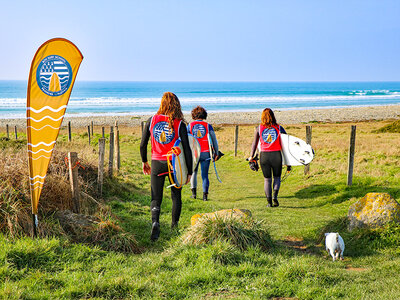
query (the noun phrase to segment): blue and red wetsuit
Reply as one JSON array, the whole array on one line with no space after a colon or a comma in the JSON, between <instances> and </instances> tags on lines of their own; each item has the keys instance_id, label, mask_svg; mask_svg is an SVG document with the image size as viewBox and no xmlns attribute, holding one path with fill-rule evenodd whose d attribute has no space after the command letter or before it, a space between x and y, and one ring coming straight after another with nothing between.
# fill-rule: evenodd
<instances>
[{"instance_id":1,"label":"blue and red wetsuit","mask_svg":"<svg viewBox=\"0 0 400 300\"><path fill-rule=\"evenodd\" d=\"M210 163L211 159L210 160L209 145L208 136L209 136L213 144L216 153L218 153L218 143L212 125L208 123L203 120L196 120L188 124L188 133L192 134L200 142L201 152L199 162L194 171L191 181L191 188L196 190L197 186L197 178L198 166L200 165L201 169L201 173L203 184L203 193L208 194L209 188L209 180L208 175Z\"/></svg>"}]
</instances>

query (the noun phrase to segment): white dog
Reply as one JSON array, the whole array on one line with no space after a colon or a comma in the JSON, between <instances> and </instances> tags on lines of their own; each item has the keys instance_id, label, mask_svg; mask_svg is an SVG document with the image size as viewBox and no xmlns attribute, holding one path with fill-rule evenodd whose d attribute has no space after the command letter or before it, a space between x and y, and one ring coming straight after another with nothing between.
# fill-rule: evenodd
<instances>
[{"instance_id":1,"label":"white dog","mask_svg":"<svg viewBox=\"0 0 400 300\"><path fill-rule=\"evenodd\" d=\"M334 261L340 257L341 260L343 260L343 254L345 247L345 245L343 239L339 234L340 233L325 233L326 240L325 241L326 249L331 256L332 256L333 260Z\"/></svg>"}]
</instances>

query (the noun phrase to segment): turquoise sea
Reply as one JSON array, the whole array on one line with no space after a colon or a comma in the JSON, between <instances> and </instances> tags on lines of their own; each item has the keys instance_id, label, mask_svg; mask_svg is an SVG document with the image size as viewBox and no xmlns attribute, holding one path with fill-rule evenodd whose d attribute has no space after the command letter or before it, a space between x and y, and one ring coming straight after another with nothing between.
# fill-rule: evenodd
<instances>
[{"instance_id":1,"label":"turquoise sea","mask_svg":"<svg viewBox=\"0 0 400 300\"><path fill-rule=\"evenodd\" d=\"M154 113L158 108L162 94L166 91L174 92L179 98L184 111L188 112L197 105L202 105L210 112L245 111L259 111L266 107L282 110L337 107L388 105L400 104L400 82L92 82L76 81L67 110L67 115L81 116L119 114L130 115ZM0 118L25 118L27 82L23 81L0 81Z\"/></svg>"}]
</instances>

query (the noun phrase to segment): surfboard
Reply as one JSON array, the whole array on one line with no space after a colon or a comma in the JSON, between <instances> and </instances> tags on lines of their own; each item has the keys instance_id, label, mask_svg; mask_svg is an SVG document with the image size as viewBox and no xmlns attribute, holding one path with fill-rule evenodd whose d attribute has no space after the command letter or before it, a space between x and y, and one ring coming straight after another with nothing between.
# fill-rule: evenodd
<instances>
[{"instance_id":1,"label":"surfboard","mask_svg":"<svg viewBox=\"0 0 400 300\"><path fill-rule=\"evenodd\" d=\"M199 162L201 152L201 148L200 144L197 139L197 138L192 135L193 134L188 134L188 138L190 147L192 152L193 164L193 169L194 171Z\"/></svg>"},{"instance_id":2,"label":"surfboard","mask_svg":"<svg viewBox=\"0 0 400 300\"><path fill-rule=\"evenodd\" d=\"M281 134L282 156L282 164L285 165L296 166L307 165L313 160L314 156L314 151L312 147L304 141L296 137L286 134Z\"/></svg>"},{"instance_id":3,"label":"surfboard","mask_svg":"<svg viewBox=\"0 0 400 300\"><path fill-rule=\"evenodd\" d=\"M185 157L181 140L177 139L173 147L176 151L172 151L172 162L171 160L172 168L172 174L169 174L172 176L173 182L177 188L181 188L182 186L186 184L187 176L188 176L188 172L186 164Z\"/></svg>"},{"instance_id":4,"label":"surfboard","mask_svg":"<svg viewBox=\"0 0 400 300\"><path fill-rule=\"evenodd\" d=\"M215 158L216 152L215 154L215 149L213 145L212 140L209 134L207 134L207 137L209 146L209 150L211 159L213 162L215 172L217 180L221 183L222 183L222 181L219 176L218 173L216 166Z\"/></svg>"}]
</instances>

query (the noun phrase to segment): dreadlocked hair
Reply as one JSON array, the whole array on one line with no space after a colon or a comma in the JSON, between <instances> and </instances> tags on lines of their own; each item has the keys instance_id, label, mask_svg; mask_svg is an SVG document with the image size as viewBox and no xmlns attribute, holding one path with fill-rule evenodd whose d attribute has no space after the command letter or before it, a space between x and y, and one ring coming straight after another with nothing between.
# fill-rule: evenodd
<instances>
[{"instance_id":1,"label":"dreadlocked hair","mask_svg":"<svg viewBox=\"0 0 400 300\"><path fill-rule=\"evenodd\" d=\"M160 106L158 111L157 114L163 115L167 115L169 118L169 129L173 132L174 130L173 123L175 119L181 120L184 121L184 117L181 109L181 105L179 100L178 98L174 93L170 92L165 92L162 97Z\"/></svg>"},{"instance_id":2,"label":"dreadlocked hair","mask_svg":"<svg viewBox=\"0 0 400 300\"><path fill-rule=\"evenodd\" d=\"M273 112L270 108L265 108L262 113L261 118L261 124L265 126L266 127L270 127L273 125L277 125L276 119Z\"/></svg>"}]
</instances>

